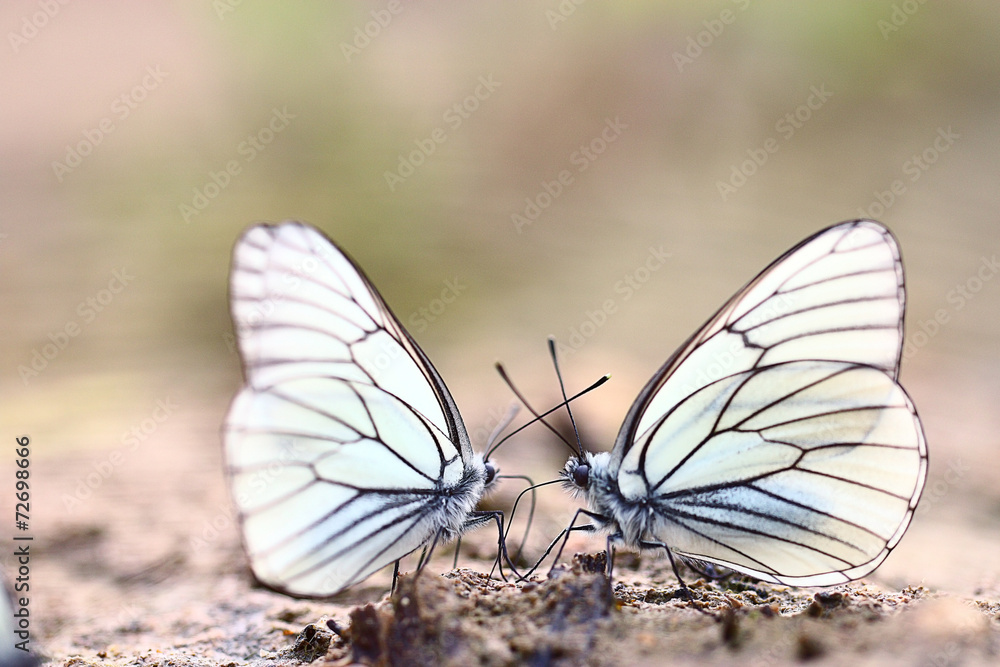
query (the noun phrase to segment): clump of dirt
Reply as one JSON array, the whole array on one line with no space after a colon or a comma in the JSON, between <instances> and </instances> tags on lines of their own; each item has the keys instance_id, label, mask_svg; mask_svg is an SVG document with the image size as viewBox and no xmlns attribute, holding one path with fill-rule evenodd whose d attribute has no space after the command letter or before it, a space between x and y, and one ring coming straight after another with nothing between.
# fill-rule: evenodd
<instances>
[{"instance_id":1,"label":"clump of dirt","mask_svg":"<svg viewBox=\"0 0 1000 667\"><path fill-rule=\"evenodd\" d=\"M383 603L355 608L350 615L351 623L344 635L346 651L354 661L372 665L459 664L507 665L512 664L549 664L555 661L585 662L598 632L606 625L615 603L607 578L601 574L589 572L578 564L572 570L560 572L554 579L520 585L495 581L482 574L468 570L458 570L443 577L427 576L420 574L401 577L396 591Z\"/></svg>"}]
</instances>

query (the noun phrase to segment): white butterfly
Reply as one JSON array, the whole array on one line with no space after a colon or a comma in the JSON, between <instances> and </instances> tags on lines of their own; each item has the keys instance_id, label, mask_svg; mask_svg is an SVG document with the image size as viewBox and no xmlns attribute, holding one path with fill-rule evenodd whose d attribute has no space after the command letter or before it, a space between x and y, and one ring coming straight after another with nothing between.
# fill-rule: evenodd
<instances>
[{"instance_id":1,"label":"white butterfly","mask_svg":"<svg viewBox=\"0 0 1000 667\"><path fill-rule=\"evenodd\" d=\"M568 489L584 496L590 509L578 511L595 522L568 530L607 530L609 557L614 546L666 550L677 574L673 556L720 565L769 582L800 586L826 586L861 578L876 569L896 546L910 523L925 483L928 457L923 431L914 406L897 381L903 340L904 278L897 243L889 231L875 221L857 220L826 228L785 253L736 294L666 361L641 391L626 417L611 452L583 452L570 458L561 474Z\"/></svg>"},{"instance_id":2,"label":"white butterfly","mask_svg":"<svg viewBox=\"0 0 1000 667\"><path fill-rule=\"evenodd\" d=\"M465 530L495 520L502 531L501 513L474 511L485 490L496 478L497 469L474 452L456 405L443 380L364 274L345 253L315 228L290 221L277 226L261 225L248 229L235 245L230 284L231 307L247 384L234 399L225 424L224 448L232 494L239 513L244 545L255 576L269 588L297 597L330 597L422 546L458 537Z\"/></svg>"}]
</instances>

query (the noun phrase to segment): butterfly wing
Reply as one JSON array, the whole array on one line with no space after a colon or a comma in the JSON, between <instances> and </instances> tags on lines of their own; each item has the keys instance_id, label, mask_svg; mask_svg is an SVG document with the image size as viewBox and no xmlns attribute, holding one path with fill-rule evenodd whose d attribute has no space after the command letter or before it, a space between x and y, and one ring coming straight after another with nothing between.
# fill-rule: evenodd
<instances>
[{"instance_id":1,"label":"butterfly wing","mask_svg":"<svg viewBox=\"0 0 1000 667\"><path fill-rule=\"evenodd\" d=\"M656 535L679 554L724 565L769 581L795 585L830 585L861 577L877 567L902 537L915 509L925 470L926 446L913 405L900 386L885 373L872 367L840 362L794 360L727 377L697 391L656 424L641 445L647 454L636 470L618 472L645 486L662 521ZM680 442L695 443L692 447L676 447Z\"/></svg>"},{"instance_id":2,"label":"butterfly wing","mask_svg":"<svg viewBox=\"0 0 1000 667\"><path fill-rule=\"evenodd\" d=\"M866 363L897 375L902 345L902 322L905 303L902 266L898 246L889 231L875 221L857 220L827 228L788 251L741 289L669 358L645 386L628 413L613 448L613 459L619 461L631 449L638 433L645 431L652 421L688 395L723 376L779 361L809 358Z\"/></svg>"},{"instance_id":3,"label":"butterfly wing","mask_svg":"<svg viewBox=\"0 0 1000 667\"><path fill-rule=\"evenodd\" d=\"M293 596L330 597L426 543L441 528L441 493L461 482L472 453L467 432L445 383L357 266L322 233L298 222L277 226L259 225L248 230L235 246L231 279L231 308L247 384L232 403L225 427L225 452L233 497L240 515L244 544L256 576L265 585Z\"/></svg>"},{"instance_id":4,"label":"butterfly wing","mask_svg":"<svg viewBox=\"0 0 1000 667\"><path fill-rule=\"evenodd\" d=\"M887 229L872 221L852 221L823 230L779 258L739 292L674 354L646 385L627 416L611 455L622 497L629 501L650 498L666 521L657 535L683 555L720 564L766 579L798 585L825 585L861 577L879 565L905 532L924 485L927 461L926 442L913 405L897 382L904 307L903 273L897 244Z\"/></svg>"}]
</instances>

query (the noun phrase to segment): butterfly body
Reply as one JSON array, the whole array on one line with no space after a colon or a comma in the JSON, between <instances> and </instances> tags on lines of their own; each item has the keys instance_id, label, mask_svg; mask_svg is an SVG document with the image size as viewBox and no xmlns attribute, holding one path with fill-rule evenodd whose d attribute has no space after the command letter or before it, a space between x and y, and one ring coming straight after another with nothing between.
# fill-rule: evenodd
<instances>
[{"instance_id":1,"label":"butterfly body","mask_svg":"<svg viewBox=\"0 0 1000 667\"><path fill-rule=\"evenodd\" d=\"M904 300L902 268L895 240L881 224L859 219L823 230L780 257L731 299L663 365L642 390L628 414L610 453L580 452L561 471L565 486L588 501L583 513L595 522L588 528L610 531L608 545L637 549L660 548L689 560L718 564L768 581L796 585L830 585L858 578L874 570L899 542L911 519L926 479L927 449L917 411L898 382Z\"/></svg>"},{"instance_id":2,"label":"butterfly body","mask_svg":"<svg viewBox=\"0 0 1000 667\"><path fill-rule=\"evenodd\" d=\"M436 488L433 495L437 504L436 515L432 516L429 523L438 526L441 542L449 542L456 539L469 529L488 522L491 518L474 515L476 506L496 479L497 471L492 463L484 462L482 454L476 453L464 466L461 478L455 483L450 485L443 482Z\"/></svg>"},{"instance_id":3,"label":"butterfly body","mask_svg":"<svg viewBox=\"0 0 1000 667\"><path fill-rule=\"evenodd\" d=\"M654 504L657 499L649 497L625 498L619 487L616 471L612 466L609 452L584 452L582 456L574 456L569 459L561 473L564 487L572 494L584 498L590 511L586 514L591 517L597 530L610 532L612 541L635 550L640 550L640 543L654 538L658 522Z\"/></svg>"}]
</instances>

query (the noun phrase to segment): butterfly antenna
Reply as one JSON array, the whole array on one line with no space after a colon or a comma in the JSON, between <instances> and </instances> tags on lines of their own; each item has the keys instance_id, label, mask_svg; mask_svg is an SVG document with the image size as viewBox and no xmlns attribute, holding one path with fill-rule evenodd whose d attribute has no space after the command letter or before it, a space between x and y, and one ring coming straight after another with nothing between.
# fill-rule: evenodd
<instances>
[{"instance_id":1,"label":"butterfly antenna","mask_svg":"<svg viewBox=\"0 0 1000 667\"><path fill-rule=\"evenodd\" d=\"M510 520L507 526L507 531L504 536L505 544L510 531L513 526L513 521L518 505L523 497L530 492L531 495L531 508L529 511L528 525L523 538L514 557L514 561L519 561L524 545L527 540L528 534L533 516L536 502L536 490L542 487L562 482L562 479L556 479L532 485L521 491L514 501L511 511Z\"/></svg>"},{"instance_id":2,"label":"butterfly antenna","mask_svg":"<svg viewBox=\"0 0 1000 667\"><path fill-rule=\"evenodd\" d=\"M519 561L521 553L528 539L536 506L536 495L535 490L537 487L531 478L525 475L498 475L498 478L513 479L520 479L528 482L528 487L517 498L514 505L511 516L511 523L514 516L513 512L516 508L517 502L523 494L530 491L531 495L531 499L529 513L525 529L517 550L514 556L514 562ZM505 544L512 526L509 522L503 538Z\"/></svg>"},{"instance_id":3,"label":"butterfly antenna","mask_svg":"<svg viewBox=\"0 0 1000 667\"><path fill-rule=\"evenodd\" d=\"M576 422L571 410L567 397L564 382L558 362L557 353L556 341L554 337L550 336L548 340L549 351L558 380L559 385L564 404L571 423L577 446L577 454L582 460L583 454L583 450L582 443Z\"/></svg>"},{"instance_id":4,"label":"butterfly antenna","mask_svg":"<svg viewBox=\"0 0 1000 667\"><path fill-rule=\"evenodd\" d=\"M544 418L563 407L566 403L574 400L599 387L610 379L610 375L605 375L588 387L546 411L540 414L532 408L523 395L513 384L501 363L497 362L495 366L501 377L515 395L535 418L519 427L494 444L487 452L484 458L487 459L502 444L513 436L536 422L540 422L544 425L571 449L574 453L578 453L574 446L552 426Z\"/></svg>"},{"instance_id":5,"label":"butterfly antenna","mask_svg":"<svg viewBox=\"0 0 1000 667\"><path fill-rule=\"evenodd\" d=\"M529 423L540 422L568 446L573 447L558 430L544 420L543 416L531 406L524 395L515 386L501 363L498 362L494 365L503 380L514 394L535 418ZM520 428L511 433L505 438L494 445L493 449L489 450L487 456L500 444L520 430Z\"/></svg>"}]
</instances>

